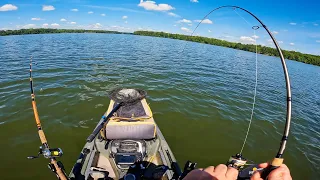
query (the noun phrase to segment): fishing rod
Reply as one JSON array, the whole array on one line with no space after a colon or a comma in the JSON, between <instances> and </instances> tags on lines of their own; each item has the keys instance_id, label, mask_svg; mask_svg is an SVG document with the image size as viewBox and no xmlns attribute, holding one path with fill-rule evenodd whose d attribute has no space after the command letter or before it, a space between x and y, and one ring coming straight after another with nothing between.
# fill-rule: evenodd
<instances>
[{"instance_id":1,"label":"fishing rod","mask_svg":"<svg viewBox=\"0 0 320 180\"><path fill-rule=\"evenodd\" d=\"M28 159L34 159L40 157L42 154L45 158L50 159L49 166L48 164L49 169L57 175L58 179L63 180L68 180L68 177L66 176L63 164L59 161L56 160L56 158L61 157L63 153L61 149L59 148L50 148L46 139L45 134L42 128L36 104L34 88L33 88L32 67L32 56L30 59L30 86L31 94L32 106L38 131L38 133L40 140L42 144L39 149L38 155L36 156L29 156Z\"/></svg>"},{"instance_id":2,"label":"fishing rod","mask_svg":"<svg viewBox=\"0 0 320 180\"><path fill-rule=\"evenodd\" d=\"M261 24L258 26L252 26L252 29L255 30L259 29L261 27L265 29L271 38L279 54L285 78L286 86L286 103L287 107L285 127L284 130L283 135L280 142L280 147L276 155L270 163L268 167L263 170L262 175L262 179L267 179L267 177L271 171L279 167L283 162L283 154L285 150L289 134L290 129L291 117L291 88L289 76L285 60L282 52L280 47L275 38L264 23L256 16L254 14L247 10L238 6L228 5L224 5L226 6L221 6L216 8L212 10L202 18L202 19L197 25L193 31L190 35L191 37L203 21L212 13L220 9L227 8L233 8L234 10L239 9L247 13L257 20ZM234 156L231 156L229 160L226 164L230 166L234 167L238 169L242 169L246 165L247 161L242 155L243 146L241 150L241 151ZM247 138L248 132L249 132L252 118L252 115L248 128L246 137L243 145L244 146ZM255 100L253 104L253 110L254 106ZM185 46L182 51L183 53Z\"/></svg>"}]
</instances>

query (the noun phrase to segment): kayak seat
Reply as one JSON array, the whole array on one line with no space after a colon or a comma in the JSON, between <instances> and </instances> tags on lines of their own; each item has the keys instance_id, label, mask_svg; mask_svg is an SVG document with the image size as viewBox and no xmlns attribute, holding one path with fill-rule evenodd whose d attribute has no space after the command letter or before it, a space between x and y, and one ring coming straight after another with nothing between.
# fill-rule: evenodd
<instances>
[{"instance_id":1,"label":"kayak seat","mask_svg":"<svg viewBox=\"0 0 320 180\"><path fill-rule=\"evenodd\" d=\"M131 140L140 139L144 139L146 140L155 138L156 134L156 125L154 120L152 116L152 113L148 104L147 104L145 98L135 106L131 106L136 110L139 109L139 116L134 116L128 117L127 113L125 117L119 115L120 113L118 112L111 118L109 122L104 128L103 134L105 137L105 139L113 140L120 139L133 139ZM111 102L109 106L108 113L113 109L114 103ZM130 111L126 106L127 112ZM123 115L126 113L121 114Z\"/></svg>"}]
</instances>

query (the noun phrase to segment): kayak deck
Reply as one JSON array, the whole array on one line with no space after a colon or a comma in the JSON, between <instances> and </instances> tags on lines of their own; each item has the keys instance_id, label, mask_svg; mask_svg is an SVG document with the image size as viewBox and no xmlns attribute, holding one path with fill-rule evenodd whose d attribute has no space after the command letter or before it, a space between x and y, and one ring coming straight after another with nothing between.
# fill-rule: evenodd
<instances>
[{"instance_id":1,"label":"kayak deck","mask_svg":"<svg viewBox=\"0 0 320 180\"><path fill-rule=\"evenodd\" d=\"M173 164L176 164L176 160L160 130L156 124L149 106L144 98L140 102L133 105L121 107L110 119L109 123L102 129L99 135L91 142L86 143L77 161L70 174L70 179L80 180L117 179L174 179L174 176L177 176L172 169L174 169ZM109 114L115 105L115 101L111 100L105 115Z\"/></svg>"}]
</instances>

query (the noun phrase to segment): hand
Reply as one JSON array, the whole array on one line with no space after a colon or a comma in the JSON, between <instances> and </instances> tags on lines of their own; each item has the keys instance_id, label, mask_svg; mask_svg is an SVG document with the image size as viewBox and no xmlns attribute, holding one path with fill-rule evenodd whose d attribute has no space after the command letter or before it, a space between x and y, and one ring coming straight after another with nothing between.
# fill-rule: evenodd
<instances>
[{"instance_id":1,"label":"hand","mask_svg":"<svg viewBox=\"0 0 320 180\"><path fill-rule=\"evenodd\" d=\"M215 167L213 166L208 167L205 169L197 169L190 172L183 180L236 180L238 176L238 172L239 173L237 169L231 167L227 167L226 165L221 164Z\"/></svg>"},{"instance_id":2,"label":"hand","mask_svg":"<svg viewBox=\"0 0 320 180\"><path fill-rule=\"evenodd\" d=\"M281 166L274 170L270 172L269 177L268 175L268 180L292 180L292 178L290 174L290 170L288 168L285 164L282 164ZM261 172L255 172L251 178L249 179L252 180L264 180L261 177ZM269 165L267 163L263 163L258 165L261 168L265 168Z\"/></svg>"}]
</instances>

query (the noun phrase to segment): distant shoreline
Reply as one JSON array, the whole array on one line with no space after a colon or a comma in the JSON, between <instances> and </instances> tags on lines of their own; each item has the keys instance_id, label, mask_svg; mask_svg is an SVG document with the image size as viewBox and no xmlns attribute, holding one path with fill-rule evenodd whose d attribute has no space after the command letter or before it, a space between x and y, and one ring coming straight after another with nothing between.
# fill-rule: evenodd
<instances>
[{"instance_id":1,"label":"distant shoreline","mask_svg":"<svg viewBox=\"0 0 320 180\"><path fill-rule=\"evenodd\" d=\"M247 51L252 52L256 52L255 45L249 44L244 44L238 43L212 38L197 36L193 36L178 34L174 34L162 32L146 31L136 31L133 33L129 33L116 31L98 30L71 29L47 29L41 28L39 29L31 29L9 30L0 30L0 36L16 35L35 34L42 34L65 33L96 33L119 34L129 34L145 36L160 37L165 38L176 39L195 42L225 47ZM320 66L320 56L308 54L300 53L301 52L282 50L285 58L288 59L313 65ZM271 56L279 56L277 50L269 47L258 45L258 53Z\"/></svg>"}]
</instances>

